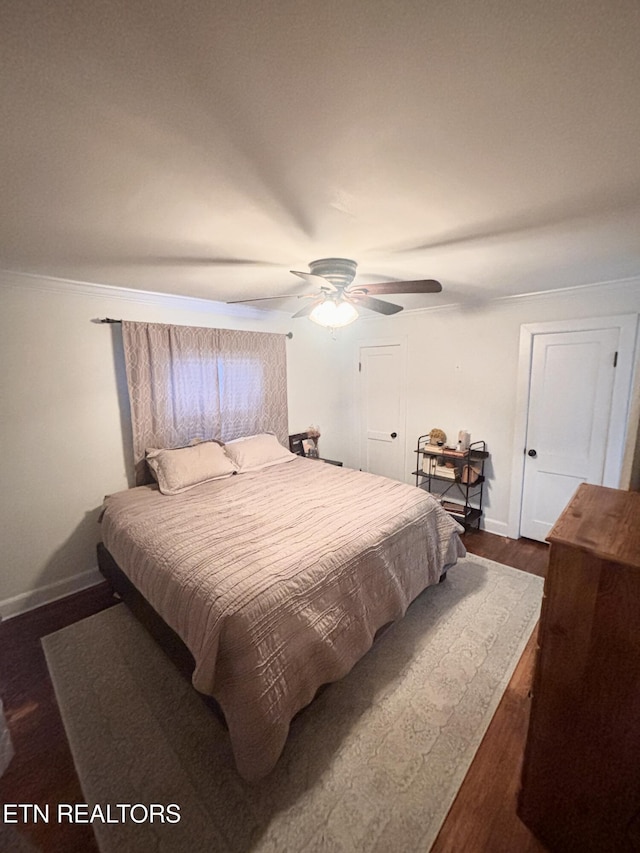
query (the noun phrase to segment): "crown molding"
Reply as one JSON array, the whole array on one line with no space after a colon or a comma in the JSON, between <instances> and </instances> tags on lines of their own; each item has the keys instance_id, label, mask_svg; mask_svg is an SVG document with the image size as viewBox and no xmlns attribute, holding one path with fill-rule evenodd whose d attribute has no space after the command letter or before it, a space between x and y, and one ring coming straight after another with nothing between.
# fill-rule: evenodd
<instances>
[{"instance_id":1,"label":"crown molding","mask_svg":"<svg viewBox=\"0 0 640 853\"><path fill-rule=\"evenodd\" d=\"M607 287L640 288L640 275L624 278L556 288L552 288L542 291L535 291L519 294L512 294L490 298L485 301L478 300L482 305L508 303L515 301L527 302L550 297ZM411 309L404 309L403 316L410 315L445 311L457 308L464 305L464 300L454 302ZM365 320L373 320L380 319L376 315L359 318Z\"/></svg>"},{"instance_id":2,"label":"crown molding","mask_svg":"<svg viewBox=\"0 0 640 853\"><path fill-rule=\"evenodd\" d=\"M551 288L541 291L533 291L525 293L508 295L501 297L496 297L491 301L500 302L518 300L534 300L555 295L578 292L605 287L632 287L640 284L640 275L636 275L631 277L588 283L557 288Z\"/></svg>"},{"instance_id":3,"label":"crown molding","mask_svg":"<svg viewBox=\"0 0 640 853\"><path fill-rule=\"evenodd\" d=\"M252 306L231 304L209 299L173 294L66 279L43 275L0 269L0 286L21 289L27 288L35 291L107 298L138 304L151 304L175 309L188 310L200 313L213 313L221 315L254 319L290 317L289 313L273 309L260 309Z\"/></svg>"},{"instance_id":4,"label":"crown molding","mask_svg":"<svg viewBox=\"0 0 640 853\"><path fill-rule=\"evenodd\" d=\"M290 312L269 308L261 309L246 305L230 304L209 299L74 280L45 275L0 269L0 287L27 288L41 291L109 298L131 303L156 305L174 309L189 310L200 313L214 313L219 315L251 319L290 318ZM640 287L640 275L624 278L502 296L492 297L484 304L497 304L515 301L534 301L552 296L575 293L607 287ZM444 311L457 308L465 304L461 301L404 310L403 316ZM380 319L372 315L359 317L359 322Z\"/></svg>"}]
</instances>

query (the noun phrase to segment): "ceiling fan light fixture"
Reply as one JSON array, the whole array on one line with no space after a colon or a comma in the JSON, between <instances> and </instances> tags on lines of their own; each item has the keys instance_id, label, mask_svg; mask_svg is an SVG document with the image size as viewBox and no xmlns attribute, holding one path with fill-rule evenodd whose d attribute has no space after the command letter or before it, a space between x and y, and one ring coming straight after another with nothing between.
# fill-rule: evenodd
<instances>
[{"instance_id":1,"label":"ceiling fan light fixture","mask_svg":"<svg viewBox=\"0 0 640 853\"><path fill-rule=\"evenodd\" d=\"M329 328L337 328L345 326L351 323L357 319L359 315L357 310L354 305L343 300L337 302L332 299L326 299L314 308L309 315L309 319L321 326Z\"/></svg>"}]
</instances>

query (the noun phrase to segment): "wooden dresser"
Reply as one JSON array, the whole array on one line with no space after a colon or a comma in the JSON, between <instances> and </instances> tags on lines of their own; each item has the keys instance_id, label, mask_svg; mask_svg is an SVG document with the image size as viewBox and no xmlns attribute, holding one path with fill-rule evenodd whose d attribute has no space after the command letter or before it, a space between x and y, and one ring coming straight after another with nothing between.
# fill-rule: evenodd
<instances>
[{"instance_id":1,"label":"wooden dresser","mask_svg":"<svg viewBox=\"0 0 640 853\"><path fill-rule=\"evenodd\" d=\"M518 808L519 817L551 851L611 852L640 851L640 493L582 484L550 533L550 559L541 614L531 713Z\"/></svg>"}]
</instances>

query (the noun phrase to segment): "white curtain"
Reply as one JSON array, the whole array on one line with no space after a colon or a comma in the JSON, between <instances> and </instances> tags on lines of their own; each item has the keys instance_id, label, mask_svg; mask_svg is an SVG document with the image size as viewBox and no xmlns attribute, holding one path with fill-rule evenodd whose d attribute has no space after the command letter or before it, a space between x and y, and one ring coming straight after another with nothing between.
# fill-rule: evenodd
<instances>
[{"instance_id":1,"label":"white curtain","mask_svg":"<svg viewBox=\"0 0 640 853\"><path fill-rule=\"evenodd\" d=\"M195 440L217 438L224 441L261 432L272 432L287 447L288 425L285 336L276 334L122 321L123 341L133 429L133 445L137 484L148 482L149 478L144 460L146 449L153 447L166 448L183 446Z\"/></svg>"}]
</instances>

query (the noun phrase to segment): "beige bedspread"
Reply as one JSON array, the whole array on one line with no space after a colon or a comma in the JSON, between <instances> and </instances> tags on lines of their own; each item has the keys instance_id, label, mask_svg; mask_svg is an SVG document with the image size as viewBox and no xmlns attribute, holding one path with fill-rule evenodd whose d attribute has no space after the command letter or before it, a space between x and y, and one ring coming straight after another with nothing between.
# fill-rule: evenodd
<instances>
[{"instance_id":1,"label":"beige bedspread","mask_svg":"<svg viewBox=\"0 0 640 853\"><path fill-rule=\"evenodd\" d=\"M319 686L343 677L370 647L377 629L403 615L410 602L427 586L438 581L443 567L453 563L466 552L457 534L460 529L425 491L381 477L301 458L257 472L201 485L181 495L168 497L147 485L106 497L102 524L104 544L138 589L188 646L196 661L192 684L201 692L214 696L225 713L239 773L249 780L261 778L272 769L283 749L292 717L312 700Z\"/></svg>"}]
</instances>

